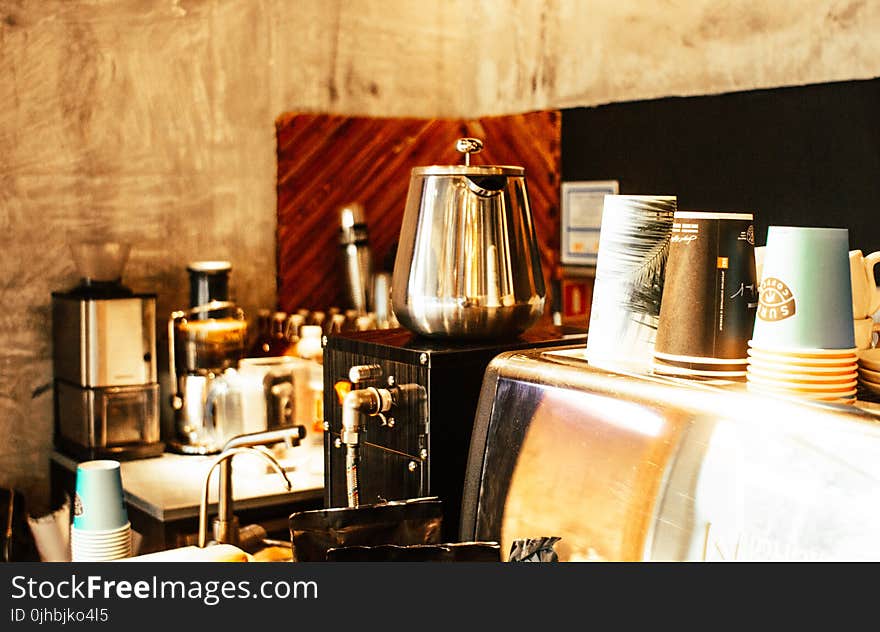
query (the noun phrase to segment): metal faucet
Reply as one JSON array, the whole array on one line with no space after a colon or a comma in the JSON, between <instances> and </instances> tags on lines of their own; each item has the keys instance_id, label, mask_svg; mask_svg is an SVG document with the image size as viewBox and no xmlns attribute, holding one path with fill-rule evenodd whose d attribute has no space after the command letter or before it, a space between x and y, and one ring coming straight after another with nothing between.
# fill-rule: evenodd
<instances>
[{"instance_id":1,"label":"metal faucet","mask_svg":"<svg viewBox=\"0 0 880 632\"><path fill-rule=\"evenodd\" d=\"M224 446L220 455L215 458L205 476L199 516L199 548L205 548L208 542L207 509L209 498L210 481L214 470L220 466L218 510L218 515L214 522L214 539L217 543L238 544L238 521L233 512L232 471L232 458L239 454L250 454L257 455L266 460L283 479L288 491L292 490L292 485L283 468L270 453L256 448L255 446L278 443L284 441L298 441L305 437L305 429L302 425L286 428L241 435L232 438Z\"/></svg>"}]
</instances>

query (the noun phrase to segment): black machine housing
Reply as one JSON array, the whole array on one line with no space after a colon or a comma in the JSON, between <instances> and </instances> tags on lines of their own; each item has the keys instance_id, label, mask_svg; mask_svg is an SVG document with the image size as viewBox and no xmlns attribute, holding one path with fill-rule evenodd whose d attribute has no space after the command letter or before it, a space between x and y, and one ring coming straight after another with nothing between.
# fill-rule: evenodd
<instances>
[{"instance_id":1,"label":"black machine housing","mask_svg":"<svg viewBox=\"0 0 880 632\"><path fill-rule=\"evenodd\" d=\"M462 495L472 429L484 373L490 361L500 353L520 349L586 342L585 330L548 326L537 326L518 337L504 341L460 342L420 337L405 329L375 330L335 334L328 337L324 350L324 391L325 507L343 507L347 505L345 444L341 442L342 408L336 384L349 382L349 371L354 366L377 365L375 375L350 387L392 389L396 403L382 416L361 416L359 481L360 505L437 495L443 501L443 542L457 542Z\"/></svg>"}]
</instances>

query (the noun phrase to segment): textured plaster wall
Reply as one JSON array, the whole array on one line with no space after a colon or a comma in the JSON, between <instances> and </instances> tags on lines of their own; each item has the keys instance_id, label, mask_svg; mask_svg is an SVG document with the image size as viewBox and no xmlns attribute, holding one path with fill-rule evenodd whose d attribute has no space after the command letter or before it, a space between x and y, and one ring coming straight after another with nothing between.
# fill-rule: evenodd
<instances>
[{"instance_id":1,"label":"textured plaster wall","mask_svg":"<svg viewBox=\"0 0 880 632\"><path fill-rule=\"evenodd\" d=\"M49 292L73 285L78 279L66 246L71 241L95 236L129 240L135 245L123 279L134 289L159 292L159 318L186 303L186 262L199 258L227 258L232 261L234 294L247 311L275 303L275 116L287 110L375 115L472 116L595 104L676 94L696 94L880 76L880 3L875 0L655 0L450 0L438 3L415 0L0 0L0 484L20 486L38 506L45 497L52 429Z\"/></svg>"}]
</instances>

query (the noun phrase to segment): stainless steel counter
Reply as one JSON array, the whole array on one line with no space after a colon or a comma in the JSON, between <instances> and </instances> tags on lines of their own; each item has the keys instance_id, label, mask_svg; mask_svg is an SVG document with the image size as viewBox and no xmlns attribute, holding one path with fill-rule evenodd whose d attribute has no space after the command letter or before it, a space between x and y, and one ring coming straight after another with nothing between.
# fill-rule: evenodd
<instances>
[{"instance_id":1,"label":"stainless steel counter","mask_svg":"<svg viewBox=\"0 0 880 632\"><path fill-rule=\"evenodd\" d=\"M204 477L214 457L183 455L166 453L159 457L122 462L121 473L126 501L131 506L137 508L158 521L167 522L198 516ZM323 447L308 440L301 445L288 450L281 460L293 485L292 492L286 492L278 475L267 471L264 461L244 456L236 457L233 483L234 495L234 506L237 511L262 507L293 504L302 500L320 497L323 493ZM70 472L75 472L78 462L56 451L52 453L51 460ZM216 487L213 488L209 511L216 510Z\"/></svg>"}]
</instances>

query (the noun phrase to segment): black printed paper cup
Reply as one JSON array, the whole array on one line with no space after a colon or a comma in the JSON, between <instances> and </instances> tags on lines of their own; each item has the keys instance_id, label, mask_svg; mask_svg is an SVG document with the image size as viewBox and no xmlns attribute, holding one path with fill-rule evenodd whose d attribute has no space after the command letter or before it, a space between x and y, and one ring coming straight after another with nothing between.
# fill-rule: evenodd
<instances>
[{"instance_id":1,"label":"black printed paper cup","mask_svg":"<svg viewBox=\"0 0 880 632\"><path fill-rule=\"evenodd\" d=\"M752 335L758 299L758 286L755 268L753 215L749 213L727 213L681 211L675 212L655 349L655 359L681 366L696 364L704 368L715 366L724 371L738 370L745 371L748 345Z\"/></svg>"}]
</instances>

